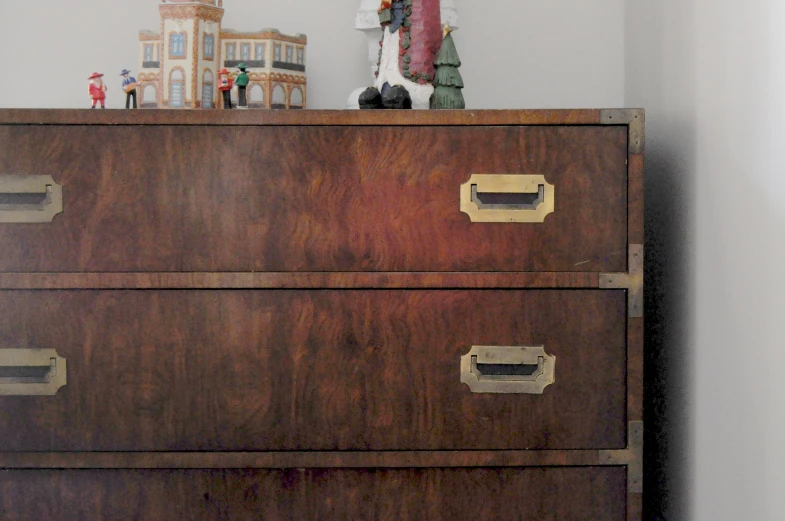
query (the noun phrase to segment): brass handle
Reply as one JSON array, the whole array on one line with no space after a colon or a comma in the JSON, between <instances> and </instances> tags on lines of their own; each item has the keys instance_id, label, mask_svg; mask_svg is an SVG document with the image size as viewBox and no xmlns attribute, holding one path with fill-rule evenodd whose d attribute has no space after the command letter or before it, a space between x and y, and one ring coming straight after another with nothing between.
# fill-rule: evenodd
<instances>
[{"instance_id":1,"label":"brass handle","mask_svg":"<svg viewBox=\"0 0 785 521\"><path fill-rule=\"evenodd\" d=\"M59 356L54 349L0 349L0 396L48 396L55 395L59 388L67 384L67 364L65 359Z\"/></svg>"},{"instance_id":2,"label":"brass handle","mask_svg":"<svg viewBox=\"0 0 785 521\"><path fill-rule=\"evenodd\" d=\"M0 223L42 223L51 222L55 216L63 211L62 187L56 183L50 175L0 175Z\"/></svg>"},{"instance_id":3,"label":"brass handle","mask_svg":"<svg viewBox=\"0 0 785 521\"><path fill-rule=\"evenodd\" d=\"M461 381L469 386L473 393L501 393L542 394L545 388L555 382L555 356L546 354L543 346L473 346L469 353L461 357Z\"/></svg>"},{"instance_id":4,"label":"brass handle","mask_svg":"<svg viewBox=\"0 0 785 521\"><path fill-rule=\"evenodd\" d=\"M472 222L497 222L542 223L547 215L555 211L555 187L548 183L543 175L507 175L473 174L469 180L461 186L461 211L469 215Z\"/></svg>"}]
</instances>

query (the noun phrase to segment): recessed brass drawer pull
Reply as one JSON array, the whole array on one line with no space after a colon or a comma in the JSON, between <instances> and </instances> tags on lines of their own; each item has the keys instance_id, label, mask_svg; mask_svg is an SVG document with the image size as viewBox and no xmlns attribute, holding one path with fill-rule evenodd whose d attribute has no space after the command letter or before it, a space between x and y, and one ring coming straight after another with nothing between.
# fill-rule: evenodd
<instances>
[{"instance_id":1,"label":"recessed brass drawer pull","mask_svg":"<svg viewBox=\"0 0 785 521\"><path fill-rule=\"evenodd\" d=\"M62 188L48 175L0 175L0 223L42 223L51 222L55 216L63 211Z\"/></svg>"},{"instance_id":2,"label":"recessed brass drawer pull","mask_svg":"<svg viewBox=\"0 0 785 521\"><path fill-rule=\"evenodd\" d=\"M55 395L60 387L67 384L67 367L66 360L58 355L54 349L0 349L0 396L38 396Z\"/></svg>"},{"instance_id":3,"label":"recessed brass drawer pull","mask_svg":"<svg viewBox=\"0 0 785 521\"><path fill-rule=\"evenodd\" d=\"M461 381L469 386L473 393L503 393L542 394L545 388L555 382L555 356L546 354L543 346L474 346L469 353L461 357Z\"/></svg>"},{"instance_id":4,"label":"recessed brass drawer pull","mask_svg":"<svg viewBox=\"0 0 785 521\"><path fill-rule=\"evenodd\" d=\"M555 211L555 187L548 183L543 175L504 175L474 174L467 183L461 185L461 211L469 215L472 222L497 222L542 223L547 215Z\"/></svg>"}]
</instances>

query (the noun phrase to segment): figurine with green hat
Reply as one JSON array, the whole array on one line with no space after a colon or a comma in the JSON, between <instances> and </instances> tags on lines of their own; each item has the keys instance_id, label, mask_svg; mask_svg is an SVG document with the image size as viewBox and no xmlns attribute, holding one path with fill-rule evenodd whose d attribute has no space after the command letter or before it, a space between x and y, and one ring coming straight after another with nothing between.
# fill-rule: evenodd
<instances>
[{"instance_id":1,"label":"figurine with green hat","mask_svg":"<svg viewBox=\"0 0 785 521\"><path fill-rule=\"evenodd\" d=\"M238 109L247 109L248 107L246 94L246 90L250 80L248 75L246 72L247 67L245 63L241 63L236 67L241 71L236 77L234 81L238 88Z\"/></svg>"}]
</instances>

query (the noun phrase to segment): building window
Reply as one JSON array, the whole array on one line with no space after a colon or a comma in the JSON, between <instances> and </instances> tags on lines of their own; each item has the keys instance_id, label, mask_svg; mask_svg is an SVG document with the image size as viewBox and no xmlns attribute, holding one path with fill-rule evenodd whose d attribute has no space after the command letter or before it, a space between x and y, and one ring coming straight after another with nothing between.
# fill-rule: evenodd
<instances>
[{"instance_id":1,"label":"building window","mask_svg":"<svg viewBox=\"0 0 785 521\"><path fill-rule=\"evenodd\" d=\"M231 43L226 45L226 60L235 60L235 44Z\"/></svg>"},{"instance_id":2,"label":"building window","mask_svg":"<svg viewBox=\"0 0 785 521\"><path fill-rule=\"evenodd\" d=\"M291 90L290 97L290 108L303 108L304 103L303 94L302 90L298 87L296 87Z\"/></svg>"},{"instance_id":3,"label":"building window","mask_svg":"<svg viewBox=\"0 0 785 521\"><path fill-rule=\"evenodd\" d=\"M287 44L286 49L286 61L289 63L293 63L293 47Z\"/></svg>"},{"instance_id":4,"label":"building window","mask_svg":"<svg viewBox=\"0 0 785 521\"><path fill-rule=\"evenodd\" d=\"M144 58L142 64L142 68L146 69L151 68L160 68L160 63L157 57L157 46L153 44L144 44Z\"/></svg>"},{"instance_id":5,"label":"building window","mask_svg":"<svg viewBox=\"0 0 785 521\"><path fill-rule=\"evenodd\" d=\"M304 65L304 49L302 48L298 48L297 51L297 63L300 65Z\"/></svg>"},{"instance_id":6,"label":"building window","mask_svg":"<svg viewBox=\"0 0 785 521\"><path fill-rule=\"evenodd\" d=\"M179 108L184 106L184 75L182 69L178 68L172 70L170 77L170 90L169 105L173 108Z\"/></svg>"},{"instance_id":7,"label":"building window","mask_svg":"<svg viewBox=\"0 0 785 521\"><path fill-rule=\"evenodd\" d=\"M276 109L286 109L286 94L284 88L280 85L276 85L273 89L272 95L272 99L271 108Z\"/></svg>"},{"instance_id":8,"label":"building window","mask_svg":"<svg viewBox=\"0 0 785 521\"><path fill-rule=\"evenodd\" d=\"M186 37L185 33L172 33L170 41L170 57L175 58L186 58Z\"/></svg>"},{"instance_id":9,"label":"building window","mask_svg":"<svg viewBox=\"0 0 785 521\"><path fill-rule=\"evenodd\" d=\"M258 84L251 85L249 92L249 106L255 108L266 108L265 101L264 91L261 85L257 83Z\"/></svg>"},{"instance_id":10,"label":"building window","mask_svg":"<svg viewBox=\"0 0 785 521\"><path fill-rule=\"evenodd\" d=\"M203 76L203 83L202 108L213 108L214 88L214 78L212 72L208 70L205 70Z\"/></svg>"},{"instance_id":11,"label":"building window","mask_svg":"<svg viewBox=\"0 0 785 521\"><path fill-rule=\"evenodd\" d=\"M141 92L141 96L140 105L141 108L158 108L157 90L155 86L150 84L144 86Z\"/></svg>"},{"instance_id":12,"label":"building window","mask_svg":"<svg viewBox=\"0 0 785 521\"><path fill-rule=\"evenodd\" d=\"M280 61L281 59L281 44L276 43L274 47L274 61Z\"/></svg>"},{"instance_id":13,"label":"building window","mask_svg":"<svg viewBox=\"0 0 785 521\"><path fill-rule=\"evenodd\" d=\"M264 60L265 58L265 45L262 43L257 43L255 47L256 57L254 58L258 61Z\"/></svg>"},{"instance_id":14,"label":"building window","mask_svg":"<svg viewBox=\"0 0 785 521\"><path fill-rule=\"evenodd\" d=\"M250 44L241 44L241 60L246 61L250 60Z\"/></svg>"},{"instance_id":15,"label":"building window","mask_svg":"<svg viewBox=\"0 0 785 521\"><path fill-rule=\"evenodd\" d=\"M207 60L214 60L214 36L206 34L204 36L204 58Z\"/></svg>"}]
</instances>

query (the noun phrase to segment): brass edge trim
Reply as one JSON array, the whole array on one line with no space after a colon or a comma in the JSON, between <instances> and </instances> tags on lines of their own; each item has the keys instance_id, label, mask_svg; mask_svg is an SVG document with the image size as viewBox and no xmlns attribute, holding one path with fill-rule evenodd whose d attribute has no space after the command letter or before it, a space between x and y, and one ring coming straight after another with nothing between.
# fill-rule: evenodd
<instances>
[{"instance_id":1,"label":"brass edge trim","mask_svg":"<svg viewBox=\"0 0 785 521\"><path fill-rule=\"evenodd\" d=\"M26 209L22 208L4 209L0 208L0 223L12 224L29 223L45 223L52 222L55 216L63 212L63 187L56 183L51 175L9 175L0 175L0 193L36 193L47 194L48 198L42 209Z\"/></svg>"},{"instance_id":2,"label":"brass edge trim","mask_svg":"<svg viewBox=\"0 0 785 521\"><path fill-rule=\"evenodd\" d=\"M604 450L599 452L599 461L600 465L609 466L618 466L623 465L627 466L628 484L628 493L642 493L643 489L643 455L644 425L642 421L629 422L628 431L628 447L624 450Z\"/></svg>"},{"instance_id":3,"label":"brass edge trim","mask_svg":"<svg viewBox=\"0 0 785 521\"><path fill-rule=\"evenodd\" d=\"M645 113L644 109L604 109L600 111L600 123L610 125L628 125L628 150L630 154L643 154L645 147Z\"/></svg>"},{"instance_id":4,"label":"brass edge trim","mask_svg":"<svg viewBox=\"0 0 785 521\"><path fill-rule=\"evenodd\" d=\"M473 346L469 353L461 357L461 375L460 380L470 388L472 393L523 394L543 394L545 388L555 382L555 356L546 354L544 346ZM474 371L473 358L479 359L479 363L508 364L523 364L540 365L539 371L534 378L506 376L481 378Z\"/></svg>"},{"instance_id":5,"label":"brass edge trim","mask_svg":"<svg viewBox=\"0 0 785 521\"><path fill-rule=\"evenodd\" d=\"M555 186L547 182L544 175L502 174L472 174L469 180L460 187L460 211L467 214L472 222L527 223L542 223L548 215L555 211ZM476 185L484 192L515 193L537 193L539 185L544 187L543 200L537 205L536 209L481 209L472 199L472 185Z\"/></svg>"},{"instance_id":6,"label":"brass edge trim","mask_svg":"<svg viewBox=\"0 0 785 521\"><path fill-rule=\"evenodd\" d=\"M51 370L43 382L37 382L27 383L17 378L10 378L4 382L0 377L0 396L55 396L59 389L67 384L67 361L53 349L0 349L0 367L50 366Z\"/></svg>"},{"instance_id":7,"label":"brass edge trim","mask_svg":"<svg viewBox=\"0 0 785 521\"><path fill-rule=\"evenodd\" d=\"M628 273L601 273L599 277L599 287L602 289L628 289L628 316L631 318L639 318L644 316L643 291L643 268L644 252L643 245L637 244L630 244L629 247Z\"/></svg>"}]
</instances>

